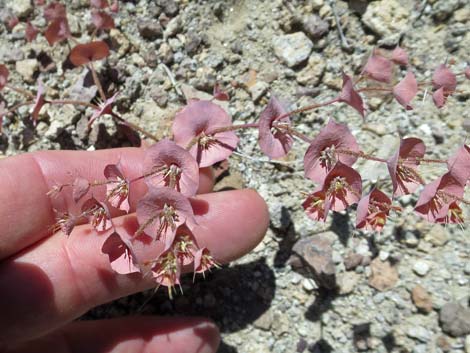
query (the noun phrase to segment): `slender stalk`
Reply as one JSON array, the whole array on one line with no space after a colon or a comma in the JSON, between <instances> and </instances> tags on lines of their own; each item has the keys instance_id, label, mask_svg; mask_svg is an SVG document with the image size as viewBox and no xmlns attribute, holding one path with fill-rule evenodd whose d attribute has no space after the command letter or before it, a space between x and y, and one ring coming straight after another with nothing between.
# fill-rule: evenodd
<instances>
[{"instance_id":1,"label":"slender stalk","mask_svg":"<svg viewBox=\"0 0 470 353\"><path fill-rule=\"evenodd\" d=\"M23 106L30 105L34 103L33 101L29 101L25 102L19 103L8 109L5 114L6 115L10 114L17 110L19 108Z\"/></svg>"},{"instance_id":2,"label":"slender stalk","mask_svg":"<svg viewBox=\"0 0 470 353\"><path fill-rule=\"evenodd\" d=\"M284 130L290 134L297 137L303 141L309 144L311 144L313 140L314 139L312 139L306 135L296 130L292 127L288 125L282 124L276 124L276 122L274 122L273 125L273 127Z\"/></svg>"},{"instance_id":3,"label":"slender stalk","mask_svg":"<svg viewBox=\"0 0 470 353\"><path fill-rule=\"evenodd\" d=\"M335 103L339 101L338 97L335 98L330 100L322 103L313 104L308 106L297 109L286 113L281 115L274 120L280 120L286 117L303 112L325 106Z\"/></svg>"},{"instance_id":4,"label":"slender stalk","mask_svg":"<svg viewBox=\"0 0 470 353\"><path fill-rule=\"evenodd\" d=\"M47 101L47 103L55 105L69 104L72 105L79 105L89 107L95 110L99 110L100 109L99 106L96 105L91 103L81 101L71 100L50 100L52 101Z\"/></svg>"},{"instance_id":5,"label":"slender stalk","mask_svg":"<svg viewBox=\"0 0 470 353\"><path fill-rule=\"evenodd\" d=\"M363 158L369 160L375 161L383 163L387 163L387 160L369 155L361 151L357 152L349 150L348 150L339 149L335 151L340 154L343 154L355 156L359 158Z\"/></svg>"},{"instance_id":6,"label":"slender stalk","mask_svg":"<svg viewBox=\"0 0 470 353\"><path fill-rule=\"evenodd\" d=\"M219 127L208 131L207 134L210 135L222 132L231 131L242 129L251 128L258 128L260 124L256 123L246 123L248 124L230 125L232 126Z\"/></svg>"},{"instance_id":7,"label":"slender stalk","mask_svg":"<svg viewBox=\"0 0 470 353\"><path fill-rule=\"evenodd\" d=\"M416 162L427 163L434 163L447 164L447 161L445 160L435 159L417 158L407 158L403 160L406 161Z\"/></svg>"},{"instance_id":8,"label":"slender stalk","mask_svg":"<svg viewBox=\"0 0 470 353\"><path fill-rule=\"evenodd\" d=\"M159 141L159 138L137 125L126 120L117 114L113 112L111 114L114 119L127 126L136 131L141 133L146 137L151 139L157 142Z\"/></svg>"},{"instance_id":9,"label":"slender stalk","mask_svg":"<svg viewBox=\"0 0 470 353\"><path fill-rule=\"evenodd\" d=\"M28 91L11 85L10 84L6 84L5 87L15 92L33 99L35 99L35 95Z\"/></svg>"},{"instance_id":10,"label":"slender stalk","mask_svg":"<svg viewBox=\"0 0 470 353\"><path fill-rule=\"evenodd\" d=\"M392 88L378 87L365 87L357 90L357 92L375 91L390 92L392 91Z\"/></svg>"},{"instance_id":11,"label":"slender stalk","mask_svg":"<svg viewBox=\"0 0 470 353\"><path fill-rule=\"evenodd\" d=\"M93 78L94 82L97 87L100 94L100 96L103 102L107 99L100 81L93 64L91 61L89 64L89 68L92 73Z\"/></svg>"}]
</instances>

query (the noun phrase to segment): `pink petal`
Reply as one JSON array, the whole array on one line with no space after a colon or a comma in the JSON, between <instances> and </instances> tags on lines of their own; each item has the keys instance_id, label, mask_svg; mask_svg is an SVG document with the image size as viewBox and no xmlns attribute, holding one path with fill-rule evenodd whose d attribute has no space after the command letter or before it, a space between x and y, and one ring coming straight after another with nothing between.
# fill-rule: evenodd
<instances>
[{"instance_id":1,"label":"pink petal","mask_svg":"<svg viewBox=\"0 0 470 353\"><path fill-rule=\"evenodd\" d=\"M122 210L129 213L130 208L129 199L129 195L130 187L129 182L122 173L119 163L117 164L110 164L105 166L104 173L105 178L109 181L114 181L114 182L106 184L106 189L107 201L114 207Z\"/></svg>"},{"instance_id":2,"label":"pink petal","mask_svg":"<svg viewBox=\"0 0 470 353\"><path fill-rule=\"evenodd\" d=\"M435 104L437 108L441 108L445 105L447 98L445 94L445 90L443 86L435 91L434 92L432 96L434 104Z\"/></svg>"},{"instance_id":3,"label":"pink petal","mask_svg":"<svg viewBox=\"0 0 470 353\"><path fill-rule=\"evenodd\" d=\"M151 188L148 192L137 204L137 215L138 221L144 232L148 235L157 240L162 239L165 243L166 249L170 247L173 242L178 227L185 223L191 229L196 223L192 207L188 199L180 193L167 187ZM175 211L176 215L173 220L173 226L168 222L162 221L162 213L165 207L170 207Z\"/></svg>"},{"instance_id":4,"label":"pink petal","mask_svg":"<svg viewBox=\"0 0 470 353\"><path fill-rule=\"evenodd\" d=\"M9 75L9 71L5 65L1 64L0 65L0 91L5 87L8 81Z\"/></svg>"},{"instance_id":5,"label":"pink petal","mask_svg":"<svg viewBox=\"0 0 470 353\"><path fill-rule=\"evenodd\" d=\"M36 38L38 33L39 33L39 30L35 27L28 21L26 25L25 33L25 37L28 42L31 42Z\"/></svg>"},{"instance_id":6,"label":"pink petal","mask_svg":"<svg viewBox=\"0 0 470 353\"><path fill-rule=\"evenodd\" d=\"M392 62L386 58L377 54L373 53L369 58L363 70L363 73L372 79L381 82L388 83L391 81L392 71Z\"/></svg>"},{"instance_id":7,"label":"pink petal","mask_svg":"<svg viewBox=\"0 0 470 353\"><path fill-rule=\"evenodd\" d=\"M336 161L340 161L345 165L350 166L354 164L358 157L352 154L342 153L338 153L337 150L348 151L358 153L360 150L355 138L345 124L336 123L334 119L330 119L328 123L314 139L308 148L304 158L304 163L305 177L321 184L330 170L336 165ZM334 159L331 164L321 159L322 156L329 148L332 152L334 147Z\"/></svg>"},{"instance_id":8,"label":"pink petal","mask_svg":"<svg viewBox=\"0 0 470 353\"><path fill-rule=\"evenodd\" d=\"M407 66L408 64L408 55L406 51L402 48L397 46L392 52L392 55L391 60L395 63L402 66Z\"/></svg>"},{"instance_id":9,"label":"pink petal","mask_svg":"<svg viewBox=\"0 0 470 353\"><path fill-rule=\"evenodd\" d=\"M279 158L284 156L291 150L294 141L291 135L285 131L278 129L277 128L273 134L272 128L272 124L274 121L288 125L290 125L290 120L288 115L281 119L276 119L286 113L286 110L278 99L273 94L266 107L260 115L259 126L259 142L260 148L269 158Z\"/></svg>"},{"instance_id":10,"label":"pink petal","mask_svg":"<svg viewBox=\"0 0 470 353\"><path fill-rule=\"evenodd\" d=\"M457 84L457 79L455 75L445 64L440 64L436 69L434 73L432 78L433 86L436 89L444 88L446 92L451 92L455 91Z\"/></svg>"},{"instance_id":11,"label":"pink petal","mask_svg":"<svg viewBox=\"0 0 470 353\"><path fill-rule=\"evenodd\" d=\"M44 33L45 38L51 46L58 42L62 41L70 37L71 35L68 22L66 17L62 18L59 18L52 21Z\"/></svg>"},{"instance_id":12,"label":"pink petal","mask_svg":"<svg viewBox=\"0 0 470 353\"><path fill-rule=\"evenodd\" d=\"M358 204L357 208L356 225L357 229L364 228L375 231L380 231L383 227L383 225L380 226L376 225L374 226L371 222L376 216L385 217L389 214L389 207L387 207L391 205L391 199L384 193L378 189L374 188L371 193L361 199ZM370 207L372 201L373 205L372 209L377 209L376 213L371 213Z\"/></svg>"},{"instance_id":13,"label":"pink petal","mask_svg":"<svg viewBox=\"0 0 470 353\"><path fill-rule=\"evenodd\" d=\"M219 106L210 101L200 100L191 100L186 107L176 114L172 129L175 142L184 148L198 136L205 135L209 142L204 146L200 143L196 143L188 150L197 161L200 167L208 167L230 156L235 149L238 143L238 138L233 131L228 131L213 133L215 129L232 125L231 117Z\"/></svg>"},{"instance_id":14,"label":"pink petal","mask_svg":"<svg viewBox=\"0 0 470 353\"><path fill-rule=\"evenodd\" d=\"M301 204L308 217L316 221L326 222L327 212L325 212L325 201L326 195L322 190L318 189L312 193L308 195L307 199Z\"/></svg>"},{"instance_id":15,"label":"pink petal","mask_svg":"<svg viewBox=\"0 0 470 353\"><path fill-rule=\"evenodd\" d=\"M73 181L72 188L72 194L74 202L77 203L82 197L86 195L90 188L90 184L88 180L84 178L80 177L78 177Z\"/></svg>"},{"instance_id":16,"label":"pink petal","mask_svg":"<svg viewBox=\"0 0 470 353\"><path fill-rule=\"evenodd\" d=\"M466 78L470 80L470 66L467 66L464 71L464 74Z\"/></svg>"},{"instance_id":17,"label":"pink petal","mask_svg":"<svg viewBox=\"0 0 470 353\"><path fill-rule=\"evenodd\" d=\"M194 273L203 273L208 270L210 270L214 265L215 267L216 263L210 254L209 250L206 248L200 248L194 255Z\"/></svg>"},{"instance_id":18,"label":"pink petal","mask_svg":"<svg viewBox=\"0 0 470 353\"><path fill-rule=\"evenodd\" d=\"M94 26L98 29L111 29L115 28L115 26L114 19L107 13L103 11L94 10L91 15L91 19Z\"/></svg>"},{"instance_id":19,"label":"pink petal","mask_svg":"<svg viewBox=\"0 0 470 353\"><path fill-rule=\"evenodd\" d=\"M414 74L410 71L408 71L404 79L400 81L397 85L394 86L393 90L393 94L396 100L403 106L408 110L413 109L409 104L416 95L418 91L418 85Z\"/></svg>"},{"instance_id":20,"label":"pink petal","mask_svg":"<svg viewBox=\"0 0 470 353\"><path fill-rule=\"evenodd\" d=\"M347 104L359 112L364 120L365 112L363 101L360 95L354 90L353 83L351 77L343 73L343 85L342 90L338 98L338 101L342 102Z\"/></svg>"},{"instance_id":21,"label":"pink petal","mask_svg":"<svg viewBox=\"0 0 470 353\"><path fill-rule=\"evenodd\" d=\"M470 147L466 145L462 145L453 156L448 159L447 166L450 174L456 179L457 179L462 186L465 186L470 179Z\"/></svg>"},{"instance_id":22,"label":"pink petal","mask_svg":"<svg viewBox=\"0 0 470 353\"><path fill-rule=\"evenodd\" d=\"M179 169L180 173L176 178L175 189L186 196L195 196L199 185L199 169L198 164L189 152L172 141L165 139L146 149L143 165L143 174L148 176L144 179L148 185L154 187L169 186L170 178L164 176L172 166ZM165 168L162 172L154 173L158 170L161 170Z\"/></svg>"},{"instance_id":23,"label":"pink petal","mask_svg":"<svg viewBox=\"0 0 470 353\"><path fill-rule=\"evenodd\" d=\"M82 206L82 212L86 214L86 216L89 220L92 225L98 232L102 232L107 230L114 226L111 219L111 215L107 206L93 197L91 198L85 201Z\"/></svg>"},{"instance_id":24,"label":"pink petal","mask_svg":"<svg viewBox=\"0 0 470 353\"><path fill-rule=\"evenodd\" d=\"M91 126L94 121L98 118L104 115L108 114L112 114L112 111L115 100L120 92L116 92L112 97L108 98L105 102L100 105L100 109L96 110L95 111L90 119L87 126Z\"/></svg>"},{"instance_id":25,"label":"pink petal","mask_svg":"<svg viewBox=\"0 0 470 353\"><path fill-rule=\"evenodd\" d=\"M47 5L44 9L44 17L48 22L59 19L62 19L66 17L66 9L64 5L60 3L56 2L51 2L51 3Z\"/></svg>"},{"instance_id":26,"label":"pink petal","mask_svg":"<svg viewBox=\"0 0 470 353\"><path fill-rule=\"evenodd\" d=\"M129 240L124 241L121 237L117 232L113 232L106 240L103 245L101 249L102 253L107 255L112 269L117 273L122 274L128 274L133 273L140 272L140 270L136 265L137 261L133 253L131 244Z\"/></svg>"}]
</instances>

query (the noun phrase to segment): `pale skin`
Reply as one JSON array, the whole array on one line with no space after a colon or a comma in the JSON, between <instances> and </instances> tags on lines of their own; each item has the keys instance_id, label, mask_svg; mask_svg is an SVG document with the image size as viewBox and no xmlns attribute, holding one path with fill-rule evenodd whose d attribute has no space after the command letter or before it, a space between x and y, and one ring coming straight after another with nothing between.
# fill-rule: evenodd
<instances>
[{"instance_id":1,"label":"pale skin","mask_svg":"<svg viewBox=\"0 0 470 353\"><path fill-rule=\"evenodd\" d=\"M140 176L143 150L131 148L92 152L57 151L31 153L0 160L0 352L55 352L59 353L86 352L100 353L134 352L202 353L216 352L220 339L217 327L209 319L184 317L176 318L141 317L137 316L108 320L72 322L91 308L129 294L155 287L155 283L136 275L119 275L113 272L106 257L100 250L106 236L99 235L86 224L77 226L69 237L59 232L54 234L47 230L55 223L54 208L63 211L75 212L79 209L72 200L70 189L51 200L46 194L55 184L68 183L78 174L90 180L103 180L104 165L120 161L124 174L131 179ZM254 190L240 190L212 193L213 179L211 169L202 169L199 194L193 204L199 225L195 232L199 245L208 247L215 259L225 264L247 253L260 242L266 231L269 220L266 204ZM118 231L133 234L138 227L135 215L131 214L112 219ZM146 185L140 181L131 187L131 212L135 211L136 201L145 193ZM104 188L93 189L94 196L104 198Z\"/></svg>"}]
</instances>

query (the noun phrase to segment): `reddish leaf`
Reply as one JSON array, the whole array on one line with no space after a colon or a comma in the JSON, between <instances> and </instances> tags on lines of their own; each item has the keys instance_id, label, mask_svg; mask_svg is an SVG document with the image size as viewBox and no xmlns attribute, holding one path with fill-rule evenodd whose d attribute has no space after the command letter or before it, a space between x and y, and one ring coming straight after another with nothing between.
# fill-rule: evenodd
<instances>
[{"instance_id":1,"label":"reddish leaf","mask_svg":"<svg viewBox=\"0 0 470 353\"><path fill-rule=\"evenodd\" d=\"M445 93L445 89L446 88L442 87L433 92L432 98L434 103L437 108L442 108L445 104L447 100L447 96Z\"/></svg>"},{"instance_id":2,"label":"reddish leaf","mask_svg":"<svg viewBox=\"0 0 470 353\"><path fill-rule=\"evenodd\" d=\"M115 26L114 19L107 13L103 11L96 10L92 10L91 18L92 22L97 29L102 30L115 28Z\"/></svg>"},{"instance_id":3,"label":"reddish leaf","mask_svg":"<svg viewBox=\"0 0 470 353\"><path fill-rule=\"evenodd\" d=\"M44 17L48 22L53 21L59 19L65 19L66 17L66 9L64 5L60 3L56 2L52 2L44 8Z\"/></svg>"},{"instance_id":4,"label":"reddish leaf","mask_svg":"<svg viewBox=\"0 0 470 353\"><path fill-rule=\"evenodd\" d=\"M373 53L369 58L363 70L363 74L364 74L374 80L381 82L388 83L391 81L392 73L392 62L386 58L377 54Z\"/></svg>"},{"instance_id":5,"label":"reddish leaf","mask_svg":"<svg viewBox=\"0 0 470 353\"><path fill-rule=\"evenodd\" d=\"M71 51L69 57L71 62L76 66L85 65L93 61L100 60L106 58L110 54L108 45L103 41L96 41L85 44L79 44L74 47Z\"/></svg>"},{"instance_id":6,"label":"reddish leaf","mask_svg":"<svg viewBox=\"0 0 470 353\"><path fill-rule=\"evenodd\" d=\"M345 165L350 166L354 164L358 157L357 156L360 150L355 138L345 124L336 123L334 119L330 119L327 125L321 129L319 133L314 139L310 145L304 157L304 163L305 177L317 182L322 183L329 172L336 165L337 161L341 161Z\"/></svg>"},{"instance_id":7,"label":"reddish leaf","mask_svg":"<svg viewBox=\"0 0 470 353\"><path fill-rule=\"evenodd\" d=\"M5 87L8 81L9 75L9 71L5 65L1 64L0 65L0 91Z\"/></svg>"},{"instance_id":8,"label":"reddish leaf","mask_svg":"<svg viewBox=\"0 0 470 353\"><path fill-rule=\"evenodd\" d=\"M285 130L279 128L273 127L273 123L289 126L290 122L289 116L285 116L281 119L278 118L286 113L286 110L281 102L273 94L266 107L261 114L259 121L259 142L260 148L269 158L279 158L285 156L291 149L294 141L291 135Z\"/></svg>"},{"instance_id":9,"label":"reddish leaf","mask_svg":"<svg viewBox=\"0 0 470 353\"><path fill-rule=\"evenodd\" d=\"M199 185L199 168L197 162L187 150L181 147L174 142L167 139L163 139L146 150L143 165L143 173L146 177L145 179L147 184L152 187L159 187L166 186L172 188L186 196L195 196Z\"/></svg>"},{"instance_id":10,"label":"reddish leaf","mask_svg":"<svg viewBox=\"0 0 470 353\"><path fill-rule=\"evenodd\" d=\"M398 84L394 86L393 90L393 94L396 100L404 107L409 110L413 109L410 103L416 95L418 91L418 85L414 74L409 70L403 80L401 80Z\"/></svg>"},{"instance_id":11,"label":"reddish leaf","mask_svg":"<svg viewBox=\"0 0 470 353\"><path fill-rule=\"evenodd\" d=\"M353 83L351 77L343 73L343 86L339 96L338 97L338 101L343 102L347 104L359 112L364 120L365 113L363 101L360 95L354 90Z\"/></svg>"},{"instance_id":12,"label":"reddish leaf","mask_svg":"<svg viewBox=\"0 0 470 353\"><path fill-rule=\"evenodd\" d=\"M65 18L59 18L52 21L49 25L44 34L48 42L51 46L58 42L66 39L70 37L70 31L67 19Z\"/></svg>"},{"instance_id":13,"label":"reddish leaf","mask_svg":"<svg viewBox=\"0 0 470 353\"><path fill-rule=\"evenodd\" d=\"M398 46L392 51L392 53L391 60L395 63L402 66L408 66L408 55L406 51L402 48Z\"/></svg>"},{"instance_id":14,"label":"reddish leaf","mask_svg":"<svg viewBox=\"0 0 470 353\"><path fill-rule=\"evenodd\" d=\"M457 79L455 75L445 64L440 64L436 69L433 75L432 80L433 85L434 89L438 89L443 88L445 89L445 93L451 93L455 91L457 84Z\"/></svg>"},{"instance_id":15,"label":"reddish leaf","mask_svg":"<svg viewBox=\"0 0 470 353\"><path fill-rule=\"evenodd\" d=\"M35 27L28 21L26 25L25 33L25 37L28 42L31 42L36 38L38 33L39 33L39 30Z\"/></svg>"}]
</instances>

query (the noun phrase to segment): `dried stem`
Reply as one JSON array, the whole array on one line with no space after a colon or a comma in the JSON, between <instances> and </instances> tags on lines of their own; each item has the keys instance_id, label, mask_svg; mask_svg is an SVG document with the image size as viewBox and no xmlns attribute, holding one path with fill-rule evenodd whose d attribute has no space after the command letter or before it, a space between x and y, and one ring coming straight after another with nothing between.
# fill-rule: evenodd
<instances>
[{"instance_id":1,"label":"dried stem","mask_svg":"<svg viewBox=\"0 0 470 353\"><path fill-rule=\"evenodd\" d=\"M106 96L100 81L93 64L91 61L88 66L92 74L94 82L97 87L100 94L100 96L103 102L107 100Z\"/></svg>"},{"instance_id":2,"label":"dried stem","mask_svg":"<svg viewBox=\"0 0 470 353\"><path fill-rule=\"evenodd\" d=\"M335 98L330 100L322 103L313 104L308 106L297 109L286 113L281 115L274 120L280 120L286 117L296 114L315 109L321 107L329 105L335 103L339 101L338 97Z\"/></svg>"},{"instance_id":3,"label":"dried stem","mask_svg":"<svg viewBox=\"0 0 470 353\"><path fill-rule=\"evenodd\" d=\"M94 104L82 101L70 100L53 100L49 101L46 101L47 103L55 105L69 104L70 105L77 105L89 107L95 110L99 110L100 109L99 106L98 106Z\"/></svg>"}]
</instances>

